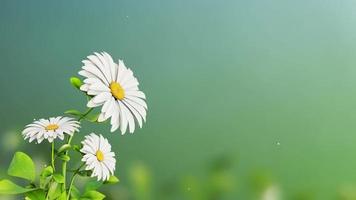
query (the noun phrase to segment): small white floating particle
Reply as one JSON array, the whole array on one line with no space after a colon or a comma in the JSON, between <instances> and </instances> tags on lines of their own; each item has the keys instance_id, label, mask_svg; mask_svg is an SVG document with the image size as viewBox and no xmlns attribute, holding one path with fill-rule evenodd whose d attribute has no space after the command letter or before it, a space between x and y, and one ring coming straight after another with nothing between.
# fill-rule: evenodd
<instances>
[{"instance_id":1,"label":"small white floating particle","mask_svg":"<svg viewBox=\"0 0 356 200\"><path fill-rule=\"evenodd\" d=\"M275 143L279 146L280 146L280 142Z\"/></svg>"}]
</instances>

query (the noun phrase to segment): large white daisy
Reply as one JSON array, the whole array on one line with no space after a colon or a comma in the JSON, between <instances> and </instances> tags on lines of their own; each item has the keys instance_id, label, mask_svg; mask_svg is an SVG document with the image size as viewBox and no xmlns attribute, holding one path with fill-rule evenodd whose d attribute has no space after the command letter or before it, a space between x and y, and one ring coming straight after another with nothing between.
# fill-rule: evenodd
<instances>
[{"instance_id":1,"label":"large white daisy","mask_svg":"<svg viewBox=\"0 0 356 200\"><path fill-rule=\"evenodd\" d=\"M99 136L93 133L89 135L85 136L85 140L82 141L83 147L80 151L84 154L82 160L86 165L86 170L92 170L92 177L97 177L97 181L102 180L104 181L109 179L110 175L113 175L114 173L116 161L114 152L111 152L111 146L108 142L108 140L101 135Z\"/></svg>"},{"instance_id":2,"label":"large white daisy","mask_svg":"<svg viewBox=\"0 0 356 200\"><path fill-rule=\"evenodd\" d=\"M29 139L29 143L36 139L38 143L40 143L45 139L47 139L50 143L54 141L57 137L62 140L64 139L64 134L73 135L74 132L79 131L80 126L78 121L72 118L68 117L65 117L60 116L56 117L52 117L48 119L40 119L30 124L26 125L25 129L22 131L22 135L23 135L25 140Z\"/></svg>"},{"instance_id":3,"label":"large white daisy","mask_svg":"<svg viewBox=\"0 0 356 200\"><path fill-rule=\"evenodd\" d=\"M130 133L133 133L135 129L135 118L141 128L143 123L146 119L146 115L147 105L145 101L145 94L138 89L139 82L134 76L132 71L126 67L122 60L118 60L118 64L114 62L111 56L105 52L100 53L102 54L96 53L87 57L88 59L82 61L84 65L79 73L81 75L86 77L83 82L85 83L79 88L89 95L94 96L87 104L88 107L95 107L102 106L98 121L101 122L106 120L111 117L111 133L120 127L121 133L125 134L128 126Z\"/></svg>"}]
</instances>

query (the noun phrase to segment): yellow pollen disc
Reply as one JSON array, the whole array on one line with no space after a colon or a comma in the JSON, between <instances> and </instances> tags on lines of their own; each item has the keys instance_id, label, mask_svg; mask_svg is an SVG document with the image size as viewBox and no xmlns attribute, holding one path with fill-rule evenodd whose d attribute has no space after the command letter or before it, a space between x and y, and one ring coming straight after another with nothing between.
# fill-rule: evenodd
<instances>
[{"instance_id":1,"label":"yellow pollen disc","mask_svg":"<svg viewBox=\"0 0 356 200\"><path fill-rule=\"evenodd\" d=\"M109 87L110 87L111 93L117 100L123 100L125 96L125 92L124 90L119 83L116 82L112 82Z\"/></svg>"},{"instance_id":2,"label":"yellow pollen disc","mask_svg":"<svg viewBox=\"0 0 356 200\"><path fill-rule=\"evenodd\" d=\"M102 161L104 160L104 155L102 151L98 150L96 153L97 160L101 162Z\"/></svg>"},{"instance_id":3,"label":"yellow pollen disc","mask_svg":"<svg viewBox=\"0 0 356 200\"><path fill-rule=\"evenodd\" d=\"M44 128L48 131L51 130L55 130L59 128L60 127L56 124L50 124Z\"/></svg>"}]
</instances>

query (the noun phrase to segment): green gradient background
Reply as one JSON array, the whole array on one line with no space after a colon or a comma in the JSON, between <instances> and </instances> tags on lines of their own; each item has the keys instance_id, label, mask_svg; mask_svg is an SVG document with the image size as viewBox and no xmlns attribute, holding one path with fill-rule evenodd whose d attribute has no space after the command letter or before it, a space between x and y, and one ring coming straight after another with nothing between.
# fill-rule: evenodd
<instances>
[{"instance_id":1,"label":"green gradient background","mask_svg":"<svg viewBox=\"0 0 356 200\"><path fill-rule=\"evenodd\" d=\"M149 110L146 125L132 135L110 134L108 125L94 126L83 124L82 134L75 139L80 141L84 134L95 131L108 137L119 157L116 172L122 181L118 186L110 187L113 191L121 187L130 188L127 174L131 164L139 160L148 167L154 180L153 188L159 188L172 180L177 180L186 175L200 176L208 163L220 155L230 155L235 162L233 174L237 181L236 187L225 199L252 199L248 184L250 175L256 170L268 171L288 199L302 191L311 191L314 199L335 199L344 185L356 185L356 1L344 1L305 0L297 1L273 0L229 1L163 1L35 1L3 0L0 4L0 88L1 94L0 113L0 133L20 129L34 118L56 116L71 108L85 110L85 98L68 84L68 78L78 72L81 66L81 60L94 51L107 51L116 59L123 59L127 66L131 67L141 83L140 88L146 93ZM5 157L0 163L2 172L6 168L15 150L31 151L33 155L43 152L43 148L22 141L20 146L0 152L0 156Z\"/></svg>"}]
</instances>

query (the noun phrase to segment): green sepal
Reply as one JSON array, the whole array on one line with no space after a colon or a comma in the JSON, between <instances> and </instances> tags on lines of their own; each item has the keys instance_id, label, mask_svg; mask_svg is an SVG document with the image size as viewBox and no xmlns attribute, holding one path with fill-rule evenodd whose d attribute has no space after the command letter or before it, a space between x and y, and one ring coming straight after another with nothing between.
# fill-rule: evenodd
<instances>
[{"instance_id":1,"label":"green sepal","mask_svg":"<svg viewBox=\"0 0 356 200\"><path fill-rule=\"evenodd\" d=\"M67 162L71 159L70 158L68 155L61 155L59 158L64 161Z\"/></svg>"},{"instance_id":2,"label":"green sepal","mask_svg":"<svg viewBox=\"0 0 356 200\"><path fill-rule=\"evenodd\" d=\"M67 144L65 144L61 146L58 150L57 154L59 154L71 148L71 145Z\"/></svg>"},{"instance_id":3,"label":"green sepal","mask_svg":"<svg viewBox=\"0 0 356 200\"><path fill-rule=\"evenodd\" d=\"M83 85L82 81L78 77L74 77L74 76L70 78L70 82L75 88L80 89L81 85Z\"/></svg>"},{"instance_id":4,"label":"green sepal","mask_svg":"<svg viewBox=\"0 0 356 200\"><path fill-rule=\"evenodd\" d=\"M116 176L112 175L113 176L110 176L108 180L104 181L104 184L115 184L119 182L119 180Z\"/></svg>"},{"instance_id":5,"label":"green sepal","mask_svg":"<svg viewBox=\"0 0 356 200\"><path fill-rule=\"evenodd\" d=\"M26 154L22 152L16 152L11 162L7 172L9 174L8 175L25 179L33 182L35 178L35 167L34 163L30 157Z\"/></svg>"},{"instance_id":6,"label":"green sepal","mask_svg":"<svg viewBox=\"0 0 356 200\"><path fill-rule=\"evenodd\" d=\"M34 190L36 191L32 191L25 194L26 195L25 199L28 200L45 200L46 196L46 195L44 190Z\"/></svg>"},{"instance_id":7,"label":"green sepal","mask_svg":"<svg viewBox=\"0 0 356 200\"><path fill-rule=\"evenodd\" d=\"M97 191L93 190L85 192L82 196L82 198L86 199L97 200L101 200L105 198L105 195Z\"/></svg>"},{"instance_id":8,"label":"green sepal","mask_svg":"<svg viewBox=\"0 0 356 200\"><path fill-rule=\"evenodd\" d=\"M25 188L18 185L9 180L5 179L0 181L0 194L20 194L32 191L37 190L36 188Z\"/></svg>"},{"instance_id":9,"label":"green sepal","mask_svg":"<svg viewBox=\"0 0 356 200\"><path fill-rule=\"evenodd\" d=\"M53 174L53 180L54 178L55 182L60 183L64 183L65 180L64 179L63 175L59 174Z\"/></svg>"}]
</instances>

